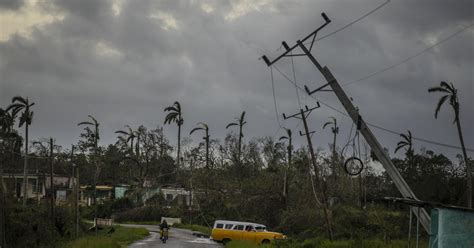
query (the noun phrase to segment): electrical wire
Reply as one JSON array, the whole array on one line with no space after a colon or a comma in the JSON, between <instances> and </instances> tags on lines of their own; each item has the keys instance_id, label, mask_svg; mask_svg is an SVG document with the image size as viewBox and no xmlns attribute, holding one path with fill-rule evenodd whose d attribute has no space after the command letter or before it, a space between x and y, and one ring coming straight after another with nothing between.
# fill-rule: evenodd
<instances>
[{"instance_id":1,"label":"electrical wire","mask_svg":"<svg viewBox=\"0 0 474 248\"><path fill-rule=\"evenodd\" d=\"M281 129L282 126L279 119L279 115L277 105L275 89L274 81L273 70L273 69L270 65L270 71L272 87L273 98L275 114L276 114L276 118L279 128L277 132Z\"/></svg>"},{"instance_id":2,"label":"electrical wire","mask_svg":"<svg viewBox=\"0 0 474 248\"><path fill-rule=\"evenodd\" d=\"M365 76L356 80L343 84L341 85L345 86L353 84L367 79L389 70L409 61L414 58L419 56L424 53L436 46L441 44L453 38L466 30L474 25L474 23L467 26L434 44L426 48L419 52L412 55L397 63ZM328 37L337 33L345 29L368 16L381 8L390 2L390 0L386 1L371 11L338 29L315 40L318 41ZM459 150L462 149L461 147L416 137L411 137L415 140L430 144ZM319 102L326 107L346 117L350 117L346 113L322 101L311 95L309 96ZM366 122L367 125L377 129L383 131L393 134L399 135L401 133L380 126L372 123ZM299 86L293 81L275 65L273 65L277 71L298 89L304 92L307 92ZM474 152L474 149L470 148L466 148L467 151ZM277 51L281 49L282 45L281 44Z\"/></svg>"},{"instance_id":3,"label":"electrical wire","mask_svg":"<svg viewBox=\"0 0 474 248\"><path fill-rule=\"evenodd\" d=\"M305 45L310 44L317 41L324 39L337 33L349 27L365 18L378 10L386 5L391 1L389 0L386 1L374 9L370 11L362 16L334 31L322 36L321 37L316 39L312 42L306 42Z\"/></svg>"},{"instance_id":4,"label":"electrical wire","mask_svg":"<svg viewBox=\"0 0 474 248\"><path fill-rule=\"evenodd\" d=\"M31 159L43 159L47 160L51 158L48 156L33 155L29 154L31 155L28 155L28 158ZM3 150L6 152L24 157L24 154L22 153L15 152L11 150Z\"/></svg>"},{"instance_id":5,"label":"electrical wire","mask_svg":"<svg viewBox=\"0 0 474 248\"><path fill-rule=\"evenodd\" d=\"M397 63L391 65L387 67L381 69L377 71L355 80L342 84L342 86L345 86L353 84L366 80L379 74L383 73L399 66L421 55L435 47L455 37L473 26L474 26L474 23L471 23L471 24L453 33L447 37L432 45L427 47L424 49L414 54L409 56L402 60Z\"/></svg>"},{"instance_id":6,"label":"electrical wire","mask_svg":"<svg viewBox=\"0 0 474 248\"><path fill-rule=\"evenodd\" d=\"M296 86L297 85L296 74L295 69L293 56L291 56L291 62L292 68L293 80L295 83L295 90L298 102L299 108L302 109L301 101L299 95L298 90ZM289 53L292 54L292 52Z\"/></svg>"},{"instance_id":7,"label":"electrical wire","mask_svg":"<svg viewBox=\"0 0 474 248\"><path fill-rule=\"evenodd\" d=\"M426 143L444 147L461 150L462 149L461 147L448 144L430 140L424 138L420 138L412 136L412 139L420 141ZM310 95L310 97L319 102L324 106L325 106L334 111L339 113L348 118L350 118L350 116L346 113L324 102L317 98L312 95ZM377 129L383 131L393 134L400 135L401 133L380 126L375 124L370 123L366 121L366 124L369 126ZM275 65L273 65L276 70L291 83L297 87L300 91L305 92L306 92L304 89L299 86L294 82L284 73ZM466 148L467 151L474 152L474 149L470 148Z\"/></svg>"}]
</instances>

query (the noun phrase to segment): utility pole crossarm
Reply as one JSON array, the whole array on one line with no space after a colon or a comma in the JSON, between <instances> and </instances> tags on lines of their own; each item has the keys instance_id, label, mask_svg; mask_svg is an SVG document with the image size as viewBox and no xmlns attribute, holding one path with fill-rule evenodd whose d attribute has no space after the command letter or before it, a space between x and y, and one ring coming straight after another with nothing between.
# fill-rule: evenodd
<instances>
[{"instance_id":1,"label":"utility pole crossarm","mask_svg":"<svg viewBox=\"0 0 474 248\"><path fill-rule=\"evenodd\" d=\"M270 66L275 63L282 58L286 56L293 50L299 46L297 44L293 45L295 46L289 47L286 42L282 42L282 44L286 50L286 51L276 58L272 60L270 60L267 56L263 55L262 58L268 66ZM315 38L318 32L328 24L332 21L327 17L326 13L321 13L321 15L325 21L326 22L317 29L302 39L302 43L303 42L312 37L313 37L311 47L315 40ZM302 56L300 55L292 55L295 56Z\"/></svg>"}]
</instances>

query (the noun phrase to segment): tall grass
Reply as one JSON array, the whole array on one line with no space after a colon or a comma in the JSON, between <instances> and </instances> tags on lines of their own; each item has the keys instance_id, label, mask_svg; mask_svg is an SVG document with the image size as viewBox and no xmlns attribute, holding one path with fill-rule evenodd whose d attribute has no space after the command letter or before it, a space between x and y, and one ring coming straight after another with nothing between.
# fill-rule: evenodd
<instances>
[{"instance_id":1,"label":"tall grass","mask_svg":"<svg viewBox=\"0 0 474 248\"><path fill-rule=\"evenodd\" d=\"M332 241L325 239L316 238L312 239L309 239L302 241L289 240L284 242L280 242L274 243L267 245L258 245L251 242L245 241L232 241L227 244L225 248L293 248L312 248L316 247L321 248L404 248L408 247L408 242L404 240L394 240L386 242L382 240L378 239L362 240L340 240ZM425 240L420 241L420 247L428 247L428 242ZM411 242L411 247L415 247L415 242Z\"/></svg>"},{"instance_id":2,"label":"tall grass","mask_svg":"<svg viewBox=\"0 0 474 248\"><path fill-rule=\"evenodd\" d=\"M130 228L118 226L114 226L115 231L110 234L106 233L111 229L107 229L101 230L97 236L94 234L87 234L89 235L67 242L63 243L58 247L71 248L81 248L85 247L92 248L118 248L125 247L130 244L137 240L143 239L145 237L149 235L149 233L146 229L142 228Z\"/></svg>"}]
</instances>

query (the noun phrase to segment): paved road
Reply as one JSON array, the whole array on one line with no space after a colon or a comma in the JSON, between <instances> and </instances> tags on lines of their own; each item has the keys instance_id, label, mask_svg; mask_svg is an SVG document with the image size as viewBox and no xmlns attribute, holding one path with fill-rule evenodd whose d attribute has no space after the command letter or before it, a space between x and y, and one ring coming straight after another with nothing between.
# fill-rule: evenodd
<instances>
[{"instance_id":1,"label":"paved road","mask_svg":"<svg viewBox=\"0 0 474 248\"><path fill-rule=\"evenodd\" d=\"M152 248L156 247L179 248L216 248L223 247L222 245L210 240L207 238L199 238L193 235L192 236L192 231L183 229L175 228L171 228L169 232L169 238L166 244L163 244L159 238L159 230L157 226L151 225L141 225L121 224L122 226L131 227L141 227L145 228L150 231L150 235L144 239L136 242L130 245L129 248Z\"/></svg>"}]
</instances>

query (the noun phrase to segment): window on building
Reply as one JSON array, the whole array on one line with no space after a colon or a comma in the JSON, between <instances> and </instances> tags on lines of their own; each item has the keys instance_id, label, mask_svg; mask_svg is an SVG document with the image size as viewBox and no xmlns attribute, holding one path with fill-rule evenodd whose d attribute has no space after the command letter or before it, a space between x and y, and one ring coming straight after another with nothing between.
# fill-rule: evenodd
<instances>
[{"instance_id":1,"label":"window on building","mask_svg":"<svg viewBox=\"0 0 474 248\"><path fill-rule=\"evenodd\" d=\"M28 181L28 188L31 188L32 192L32 193L36 193L38 192L37 183L37 179L35 179L29 178Z\"/></svg>"}]
</instances>

